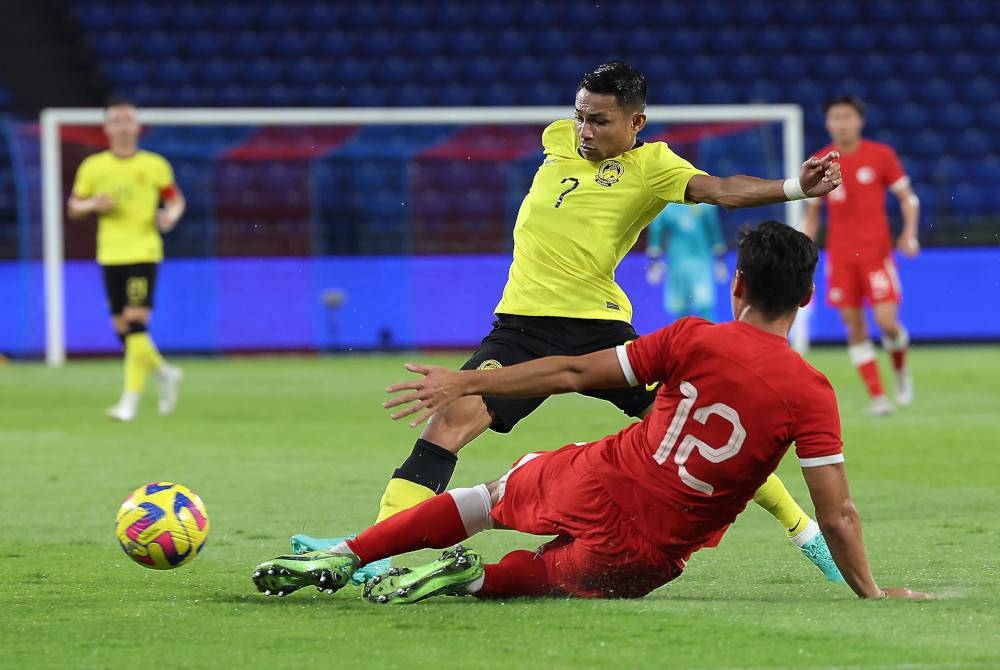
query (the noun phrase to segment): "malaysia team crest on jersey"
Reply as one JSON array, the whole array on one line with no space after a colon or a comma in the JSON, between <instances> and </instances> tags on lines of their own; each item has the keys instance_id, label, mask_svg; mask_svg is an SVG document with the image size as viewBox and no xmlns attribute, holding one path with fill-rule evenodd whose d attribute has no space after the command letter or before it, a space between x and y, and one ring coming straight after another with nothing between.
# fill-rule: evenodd
<instances>
[{"instance_id":1,"label":"malaysia team crest on jersey","mask_svg":"<svg viewBox=\"0 0 1000 670\"><path fill-rule=\"evenodd\" d=\"M609 159L602 162L598 169L594 180L601 185L609 187L619 182L624 172L624 167L622 163L614 159Z\"/></svg>"}]
</instances>

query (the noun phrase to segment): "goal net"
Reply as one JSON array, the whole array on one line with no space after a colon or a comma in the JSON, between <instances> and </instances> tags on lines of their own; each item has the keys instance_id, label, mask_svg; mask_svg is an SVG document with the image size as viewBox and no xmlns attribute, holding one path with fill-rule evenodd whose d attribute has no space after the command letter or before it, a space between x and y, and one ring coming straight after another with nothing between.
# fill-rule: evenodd
<instances>
[{"instance_id":1,"label":"goal net","mask_svg":"<svg viewBox=\"0 0 1000 670\"><path fill-rule=\"evenodd\" d=\"M541 159L540 132L550 121L568 116L568 108L308 109L143 109L138 113L145 130L141 147L166 156L187 199L189 209L177 229L165 237L166 257L157 294L155 333L163 349L194 352L456 347L473 348L484 331L507 274L515 214ZM44 225L30 228L44 259L44 352L48 364L60 366L68 355L118 350L106 324L100 276L94 262L94 224L66 221L65 202L76 168L85 155L104 148L100 109L48 109L41 115L39 152L23 151L26 172L39 197L28 199L27 217ZM794 105L650 106L642 140L666 140L676 152L716 176L743 173L775 178L796 175L804 155L801 109ZM616 276L634 303L636 330L644 333L665 323L661 292L642 281L645 261L641 239ZM730 246L740 225L772 217L798 226L800 202L720 213L723 231ZM727 286L719 285L718 319L728 318ZM809 341L804 317L792 338L801 351Z\"/></svg>"}]
</instances>

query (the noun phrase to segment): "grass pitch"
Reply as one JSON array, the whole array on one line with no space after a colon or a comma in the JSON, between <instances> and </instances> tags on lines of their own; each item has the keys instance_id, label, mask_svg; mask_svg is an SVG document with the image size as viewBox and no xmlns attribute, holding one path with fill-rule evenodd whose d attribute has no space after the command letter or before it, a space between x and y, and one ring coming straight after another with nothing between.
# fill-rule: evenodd
<instances>
[{"instance_id":1,"label":"grass pitch","mask_svg":"<svg viewBox=\"0 0 1000 670\"><path fill-rule=\"evenodd\" d=\"M708 668L776 670L798 668L1000 668L1000 541L997 511L1000 506L1000 412L997 408L1000 348L917 348L911 360L918 393L915 405L886 420L865 418L862 388L841 349L819 350L811 358L831 378L840 395L850 477L876 576L886 586L906 585L943 595L936 603L860 602L845 587L829 585L796 552L767 514L751 505L717 549L698 552L681 578L641 601L512 601L504 603L443 598L408 607L379 607L360 601L355 589L329 597L307 590L279 600L257 595L248 577L256 562L287 549L287 537L296 532L319 534L359 530L372 520L386 477L408 452L417 431L390 421L381 406L383 386L404 377L403 359L457 364L460 358L413 356L182 360L186 375L179 412L168 420L156 416L154 399L148 396L136 423L121 426L104 420L102 410L117 397L120 374L116 361L78 362L54 371L35 363L0 366L0 668L266 667L504 668ZM120 501L136 486L155 479L181 482L195 489L206 501L213 528L204 553L192 564L167 573L148 570L130 562L114 541L113 520ZM625 423L612 407L579 396L551 399L510 436L484 435L464 452L453 485L467 485L497 476L521 453L604 436ZM538 539L495 530L468 542L492 561L511 548L537 546ZM809 502L792 455L778 471L799 500ZM403 564L433 557L426 552L399 560Z\"/></svg>"}]
</instances>

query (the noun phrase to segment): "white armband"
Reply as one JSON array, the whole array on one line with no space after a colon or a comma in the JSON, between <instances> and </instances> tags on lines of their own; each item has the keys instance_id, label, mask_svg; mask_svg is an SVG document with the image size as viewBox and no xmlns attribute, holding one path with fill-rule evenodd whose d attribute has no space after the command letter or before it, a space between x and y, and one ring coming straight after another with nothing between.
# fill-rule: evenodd
<instances>
[{"instance_id":1,"label":"white armband","mask_svg":"<svg viewBox=\"0 0 1000 670\"><path fill-rule=\"evenodd\" d=\"M805 199L808 197L802 189L800 179L798 178L788 178L783 183L783 190L787 200L792 201Z\"/></svg>"}]
</instances>

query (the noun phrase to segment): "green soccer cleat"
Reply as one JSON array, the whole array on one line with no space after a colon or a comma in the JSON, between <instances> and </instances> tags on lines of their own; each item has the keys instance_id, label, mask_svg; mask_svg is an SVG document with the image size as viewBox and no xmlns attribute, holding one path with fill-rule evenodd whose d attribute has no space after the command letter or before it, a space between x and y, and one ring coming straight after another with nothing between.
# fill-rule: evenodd
<instances>
[{"instance_id":1,"label":"green soccer cleat","mask_svg":"<svg viewBox=\"0 0 1000 670\"><path fill-rule=\"evenodd\" d=\"M371 602L383 604L410 604L437 595L468 595L465 587L480 578L483 574L482 559L478 554L458 545L452 549L445 551L440 559L424 566L413 568L392 568L386 573L371 579L364 584L363 597Z\"/></svg>"},{"instance_id":2,"label":"green soccer cleat","mask_svg":"<svg viewBox=\"0 0 1000 670\"><path fill-rule=\"evenodd\" d=\"M285 596L303 587L314 586L321 592L333 593L348 584L351 576L358 567L358 558L352 554L331 554L322 550L299 555L282 555L259 564L255 569L251 576L258 590L266 595Z\"/></svg>"},{"instance_id":3,"label":"green soccer cleat","mask_svg":"<svg viewBox=\"0 0 1000 670\"><path fill-rule=\"evenodd\" d=\"M290 541L293 553L298 554L303 554L311 551L326 550L348 539L353 539L356 535L328 538L318 538L303 534L297 534L292 536ZM388 557L367 564L357 569L351 576L352 585L360 586L366 581L372 578L386 573L391 567L391 561Z\"/></svg>"}]
</instances>

